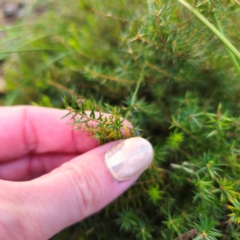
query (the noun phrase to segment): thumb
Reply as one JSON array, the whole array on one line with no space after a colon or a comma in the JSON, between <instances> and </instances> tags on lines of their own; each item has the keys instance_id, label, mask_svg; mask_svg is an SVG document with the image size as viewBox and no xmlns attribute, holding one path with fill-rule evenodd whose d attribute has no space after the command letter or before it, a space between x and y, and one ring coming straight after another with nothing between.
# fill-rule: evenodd
<instances>
[{"instance_id":1,"label":"thumb","mask_svg":"<svg viewBox=\"0 0 240 240\"><path fill-rule=\"evenodd\" d=\"M25 183L28 190L24 191L27 196L28 201L26 202L26 196L23 196L23 203L26 209L28 218L31 219L31 224L36 224L36 226L30 226L27 231L35 232L36 228L41 229L42 235L35 239L47 239L64 228L98 211L116 198L135 182L139 176L151 163L153 156L153 150L151 144L146 140L139 137L109 143L96 148L77 157L46 175L32 181Z\"/></svg>"}]
</instances>

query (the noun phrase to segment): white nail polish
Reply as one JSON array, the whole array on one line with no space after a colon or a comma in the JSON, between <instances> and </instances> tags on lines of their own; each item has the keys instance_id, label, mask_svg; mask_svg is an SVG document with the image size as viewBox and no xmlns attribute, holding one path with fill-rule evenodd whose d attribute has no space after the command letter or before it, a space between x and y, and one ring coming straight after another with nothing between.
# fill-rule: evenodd
<instances>
[{"instance_id":1,"label":"white nail polish","mask_svg":"<svg viewBox=\"0 0 240 240\"><path fill-rule=\"evenodd\" d=\"M142 173L147 167L151 164L153 156L153 149L150 143L146 140L142 138L138 137L133 137L135 138L130 138L122 141L108 150L105 154L105 162L109 170L114 178L119 181L127 180Z\"/></svg>"}]
</instances>

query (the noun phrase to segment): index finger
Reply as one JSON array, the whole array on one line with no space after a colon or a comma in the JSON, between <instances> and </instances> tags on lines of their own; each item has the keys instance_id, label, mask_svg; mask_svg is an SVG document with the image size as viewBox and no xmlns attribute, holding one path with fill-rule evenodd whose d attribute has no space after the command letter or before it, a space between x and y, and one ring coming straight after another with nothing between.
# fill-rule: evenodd
<instances>
[{"instance_id":1,"label":"index finger","mask_svg":"<svg viewBox=\"0 0 240 240\"><path fill-rule=\"evenodd\" d=\"M89 136L87 132L73 130L73 128L66 123L70 123L70 117L61 119L68 111L50 108L29 106L17 106L15 107L0 107L0 161L8 161L33 153L48 153L52 152L75 153L83 153L98 146L97 140Z\"/></svg>"}]
</instances>

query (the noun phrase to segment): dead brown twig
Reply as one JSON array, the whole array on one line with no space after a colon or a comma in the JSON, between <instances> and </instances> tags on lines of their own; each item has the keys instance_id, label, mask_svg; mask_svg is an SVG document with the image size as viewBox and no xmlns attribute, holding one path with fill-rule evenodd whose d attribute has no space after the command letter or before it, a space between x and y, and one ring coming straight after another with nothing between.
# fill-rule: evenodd
<instances>
[{"instance_id":1,"label":"dead brown twig","mask_svg":"<svg viewBox=\"0 0 240 240\"><path fill-rule=\"evenodd\" d=\"M195 238L198 234L198 230L196 229L191 229L191 230L187 232L182 234L178 237L173 240L191 240Z\"/></svg>"}]
</instances>

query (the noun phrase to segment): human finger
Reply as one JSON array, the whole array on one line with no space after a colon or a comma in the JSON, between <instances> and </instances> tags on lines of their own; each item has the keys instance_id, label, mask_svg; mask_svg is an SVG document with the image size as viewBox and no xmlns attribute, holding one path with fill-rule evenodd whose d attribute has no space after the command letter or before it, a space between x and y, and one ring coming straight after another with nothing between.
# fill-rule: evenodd
<instances>
[{"instance_id":1,"label":"human finger","mask_svg":"<svg viewBox=\"0 0 240 240\"><path fill-rule=\"evenodd\" d=\"M72 159L78 155L80 155L76 153L46 153L42 154L30 154L20 158L16 160L9 161L0 163L0 179L4 180L13 181L24 181L31 180L35 178L39 177L49 172L58 167L64 163Z\"/></svg>"},{"instance_id":2,"label":"human finger","mask_svg":"<svg viewBox=\"0 0 240 240\"><path fill-rule=\"evenodd\" d=\"M141 138L137 137L121 141L112 142L96 148L89 151L64 164L50 173L31 181L25 182L8 184L7 189L10 189L10 196L9 193L4 197L15 196L9 202L14 206L8 210L14 209L17 213L17 220L13 220L9 217L12 214L7 214L9 222L13 221L13 225L18 229L31 239L41 240L48 239L62 229L85 218L90 215L98 211L116 198L134 183L141 173L148 167L152 160L153 156L153 150L149 142ZM21 233L10 230L9 234L21 236ZM5 185L1 184L0 193L4 192ZM4 239L2 235L0 230L0 239ZM9 232L4 231L5 235Z\"/></svg>"},{"instance_id":3,"label":"human finger","mask_svg":"<svg viewBox=\"0 0 240 240\"><path fill-rule=\"evenodd\" d=\"M70 117L60 120L67 112L67 111L50 108L27 106L17 106L15 107L0 107L0 130L1 134L0 141L0 161L6 161L13 160L31 153L39 154L52 152L77 153L75 152L81 153L85 152L97 146L98 146L97 140L89 136L87 132L80 131L74 131L67 123L71 123Z\"/></svg>"}]
</instances>

